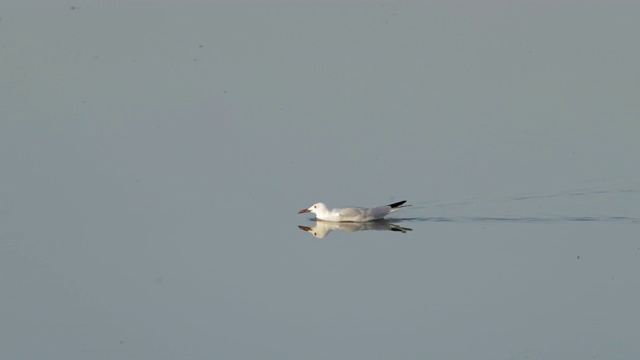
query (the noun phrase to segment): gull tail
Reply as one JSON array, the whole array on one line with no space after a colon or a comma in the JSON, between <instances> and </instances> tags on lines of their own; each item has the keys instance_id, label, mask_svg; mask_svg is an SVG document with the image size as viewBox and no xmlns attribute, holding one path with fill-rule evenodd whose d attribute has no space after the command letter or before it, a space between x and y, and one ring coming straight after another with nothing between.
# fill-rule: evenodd
<instances>
[{"instance_id":1,"label":"gull tail","mask_svg":"<svg viewBox=\"0 0 640 360\"><path fill-rule=\"evenodd\" d=\"M402 205L407 201L405 200L403 201L402 201L387 205L393 209L396 209L402 207L411 206L409 205L400 206Z\"/></svg>"}]
</instances>

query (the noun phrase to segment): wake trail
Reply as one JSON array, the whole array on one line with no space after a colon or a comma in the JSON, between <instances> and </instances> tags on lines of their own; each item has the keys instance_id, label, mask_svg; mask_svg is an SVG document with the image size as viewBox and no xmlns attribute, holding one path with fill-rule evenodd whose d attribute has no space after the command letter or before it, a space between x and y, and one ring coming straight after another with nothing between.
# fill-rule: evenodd
<instances>
[{"instance_id":1,"label":"wake trail","mask_svg":"<svg viewBox=\"0 0 640 360\"><path fill-rule=\"evenodd\" d=\"M471 197L448 201L436 200L427 200L414 202L413 205L420 208L427 206L447 207L476 205L486 203L498 203L546 199L555 199L565 197L573 197L590 196L617 193L634 193L640 191L640 182L633 182L624 184L615 188L607 187L597 187L581 188L554 192L534 193L523 193L519 194L484 197Z\"/></svg>"},{"instance_id":2,"label":"wake trail","mask_svg":"<svg viewBox=\"0 0 640 360\"><path fill-rule=\"evenodd\" d=\"M507 195L463 198L449 201L445 200L431 200L414 202L414 209L427 209L434 216L397 218L392 220L400 221L461 222L541 223L584 222L640 223L640 213L634 210L634 206L629 204L635 202L634 197L640 198L640 182L630 182L621 184L575 188L569 190L513 194Z\"/></svg>"}]
</instances>

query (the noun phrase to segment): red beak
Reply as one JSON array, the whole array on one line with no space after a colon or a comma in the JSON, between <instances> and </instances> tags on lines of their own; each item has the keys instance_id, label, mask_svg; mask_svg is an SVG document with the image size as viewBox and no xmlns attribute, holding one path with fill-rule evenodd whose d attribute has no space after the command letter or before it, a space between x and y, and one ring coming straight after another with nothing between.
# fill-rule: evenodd
<instances>
[{"instance_id":1,"label":"red beak","mask_svg":"<svg viewBox=\"0 0 640 360\"><path fill-rule=\"evenodd\" d=\"M310 210L306 209L302 209L304 210L301 210L297 213L300 214L310 212Z\"/></svg>"},{"instance_id":2,"label":"red beak","mask_svg":"<svg viewBox=\"0 0 640 360\"><path fill-rule=\"evenodd\" d=\"M304 226L298 226L301 230L308 231L312 230L311 229L310 227Z\"/></svg>"}]
</instances>

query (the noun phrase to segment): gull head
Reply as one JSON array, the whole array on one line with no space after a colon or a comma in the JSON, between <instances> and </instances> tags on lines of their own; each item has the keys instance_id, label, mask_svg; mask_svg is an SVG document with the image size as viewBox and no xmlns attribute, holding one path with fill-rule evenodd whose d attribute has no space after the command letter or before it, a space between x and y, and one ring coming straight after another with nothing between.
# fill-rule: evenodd
<instances>
[{"instance_id":1,"label":"gull head","mask_svg":"<svg viewBox=\"0 0 640 360\"><path fill-rule=\"evenodd\" d=\"M323 203L317 203L306 209L301 210L298 212L299 214L304 213L310 212L313 213L318 214L318 212L328 211L327 210L327 208L325 204Z\"/></svg>"}]
</instances>

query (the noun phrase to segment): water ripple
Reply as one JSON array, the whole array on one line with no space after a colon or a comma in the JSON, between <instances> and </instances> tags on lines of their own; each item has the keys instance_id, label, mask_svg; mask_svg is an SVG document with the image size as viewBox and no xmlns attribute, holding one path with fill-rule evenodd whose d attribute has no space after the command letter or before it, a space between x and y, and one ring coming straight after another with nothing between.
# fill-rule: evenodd
<instances>
[{"instance_id":1,"label":"water ripple","mask_svg":"<svg viewBox=\"0 0 640 360\"><path fill-rule=\"evenodd\" d=\"M640 223L640 218L615 216L560 216L556 217L423 217L401 218L389 218L388 221L399 222L415 222L419 221L428 222L497 222L522 223L560 223L583 222L596 222L619 223Z\"/></svg>"}]
</instances>

